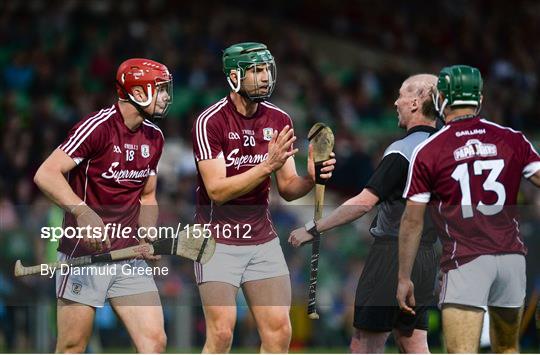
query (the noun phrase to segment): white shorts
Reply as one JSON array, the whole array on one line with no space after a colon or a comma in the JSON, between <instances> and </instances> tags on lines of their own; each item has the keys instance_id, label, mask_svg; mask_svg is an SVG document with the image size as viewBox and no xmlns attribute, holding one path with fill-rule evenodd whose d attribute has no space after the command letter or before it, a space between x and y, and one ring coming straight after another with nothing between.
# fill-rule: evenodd
<instances>
[{"instance_id":1,"label":"white shorts","mask_svg":"<svg viewBox=\"0 0 540 355\"><path fill-rule=\"evenodd\" d=\"M150 292L158 292L152 275L132 275L130 271L138 267L148 267L147 263L144 260L138 259L129 260L105 263L99 263L68 269L56 271L56 297L69 300L94 307L103 307L106 299L116 297L132 295ZM58 260L64 260L68 259L65 254L58 252Z\"/></svg>"},{"instance_id":2,"label":"white shorts","mask_svg":"<svg viewBox=\"0 0 540 355\"><path fill-rule=\"evenodd\" d=\"M521 307L524 303L526 288L526 274L525 257L520 254L503 254L501 255L483 255L455 269L449 271L443 275L442 287L440 295L440 304L456 304L472 306L482 308L488 306L515 308Z\"/></svg>"},{"instance_id":3,"label":"white shorts","mask_svg":"<svg viewBox=\"0 0 540 355\"><path fill-rule=\"evenodd\" d=\"M229 245L217 243L214 255L205 265L196 262L194 263L196 282L199 284L211 281L216 281L228 283L236 287L240 287L244 282L264 279L281 276L290 274L279 242L279 237L262 244L256 245Z\"/></svg>"}]
</instances>

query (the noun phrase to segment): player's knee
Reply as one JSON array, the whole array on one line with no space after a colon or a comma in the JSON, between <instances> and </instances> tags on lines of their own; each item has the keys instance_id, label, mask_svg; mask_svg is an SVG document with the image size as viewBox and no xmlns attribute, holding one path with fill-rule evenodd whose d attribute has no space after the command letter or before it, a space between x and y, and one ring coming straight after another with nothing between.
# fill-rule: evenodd
<instances>
[{"instance_id":1,"label":"player's knee","mask_svg":"<svg viewBox=\"0 0 540 355\"><path fill-rule=\"evenodd\" d=\"M160 329L160 331L145 332L144 337L137 342L137 351L140 353L161 353L165 352L166 348L167 341L167 337L164 331Z\"/></svg>"},{"instance_id":2,"label":"player's knee","mask_svg":"<svg viewBox=\"0 0 540 355\"><path fill-rule=\"evenodd\" d=\"M213 347L215 347L218 352L225 352L231 347L233 338L233 330L229 327L217 327L209 332L207 335L207 338Z\"/></svg>"},{"instance_id":3,"label":"player's knee","mask_svg":"<svg viewBox=\"0 0 540 355\"><path fill-rule=\"evenodd\" d=\"M361 336L361 332L357 329L355 329L351 339L350 348L350 352L353 353L366 353L365 346L363 346Z\"/></svg>"},{"instance_id":4,"label":"player's knee","mask_svg":"<svg viewBox=\"0 0 540 355\"><path fill-rule=\"evenodd\" d=\"M164 331L160 331L154 338L153 350L149 352L156 353L161 353L165 352L167 343L167 337Z\"/></svg>"},{"instance_id":5,"label":"player's knee","mask_svg":"<svg viewBox=\"0 0 540 355\"><path fill-rule=\"evenodd\" d=\"M350 349L351 353L380 353L384 352L385 343L389 333L387 332L371 332L358 329L355 329L351 340Z\"/></svg>"},{"instance_id":6,"label":"player's knee","mask_svg":"<svg viewBox=\"0 0 540 355\"><path fill-rule=\"evenodd\" d=\"M400 352L407 353L429 353L429 348L427 343L417 339L411 339L403 340L405 339L400 339L396 341L396 342L400 351Z\"/></svg>"},{"instance_id":7,"label":"player's knee","mask_svg":"<svg viewBox=\"0 0 540 355\"><path fill-rule=\"evenodd\" d=\"M55 353L84 353L86 349L86 345L84 341L81 339L67 339L63 341L58 341L56 346Z\"/></svg>"},{"instance_id":8,"label":"player's knee","mask_svg":"<svg viewBox=\"0 0 540 355\"><path fill-rule=\"evenodd\" d=\"M407 353L429 353L429 349L427 341L427 332L418 329L411 332L412 333L398 331L394 333L394 337L399 348L400 352Z\"/></svg>"},{"instance_id":9,"label":"player's knee","mask_svg":"<svg viewBox=\"0 0 540 355\"><path fill-rule=\"evenodd\" d=\"M277 339L279 343L288 345L290 342L292 334L292 329L291 325L289 321L287 321L282 323L279 327L279 328L275 329L274 332L275 339Z\"/></svg>"},{"instance_id":10,"label":"player's knee","mask_svg":"<svg viewBox=\"0 0 540 355\"><path fill-rule=\"evenodd\" d=\"M269 322L268 326L261 330L261 337L263 342L268 343L270 342L277 345L282 348L287 347L288 348L292 334L292 328L288 316L286 317L281 317L270 322Z\"/></svg>"}]
</instances>

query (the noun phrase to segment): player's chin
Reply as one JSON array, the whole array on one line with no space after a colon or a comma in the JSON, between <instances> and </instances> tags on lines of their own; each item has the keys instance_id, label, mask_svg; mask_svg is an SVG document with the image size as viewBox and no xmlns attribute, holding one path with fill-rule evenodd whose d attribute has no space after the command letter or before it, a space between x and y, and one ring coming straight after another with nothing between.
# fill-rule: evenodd
<instances>
[{"instance_id":1,"label":"player's chin","mask_svg":"<svg viewBox=\"0 0 540 355\"><path fill-rule=\"evenodd\" d=\"M263 87L259 88L260 89L254 91L253 94L254 95L260 96L263 95L267 95L269 91L268 88L269 87Z\"/></svg>"}]
</instances>

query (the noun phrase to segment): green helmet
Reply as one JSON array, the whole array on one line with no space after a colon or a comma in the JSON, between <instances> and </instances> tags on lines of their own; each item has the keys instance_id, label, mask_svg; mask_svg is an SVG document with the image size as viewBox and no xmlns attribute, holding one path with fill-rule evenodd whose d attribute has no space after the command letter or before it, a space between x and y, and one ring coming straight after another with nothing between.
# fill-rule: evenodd
<instances>
[{"instance_id":1,"label":"green helmet","mask_svg":"<svg viewBox=\"0 0 540 355\"><path fill-rule=\"evenodd\" d=\"M277 74L275 62L273 56L264 44L253 42L245 42L232 45L224 50L222 59L223 63L223 70L227 78L227 80L232 90L256 102L262 101L270 97L275 87ZM256 69L262 67L267 70L267 81L263 82L258 82L258 75L255 76L255 82L248 88L241 92L241 81L246 77L246 71L252 67ZM238 82L234 83L230 78L231 71L237 71ZM260 90L267 90L262 94Z\"/></svg>"},{"instance_id":2,"label":"green helmet","mask_svg":"<svg viewBox=\"0 0 540 355\"><path fill-rule=\"evenodd\" d=\"M476 68L465 65L456 65L442 68L438 78L437 89L438 92L434 98L435 106L441 117L446 106L454 107L457 106L476 106L478 111L480 110L481 100L481 95L483 83L480 71ZM440 95L441 93L445 99L440 103L441 98Z\"/></svg>"}]
</instances>

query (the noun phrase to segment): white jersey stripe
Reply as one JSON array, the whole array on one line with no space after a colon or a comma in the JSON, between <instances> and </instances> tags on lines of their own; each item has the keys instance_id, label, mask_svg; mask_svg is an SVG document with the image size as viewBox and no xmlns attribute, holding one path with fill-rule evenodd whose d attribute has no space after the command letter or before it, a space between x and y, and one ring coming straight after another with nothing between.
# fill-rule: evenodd
<instances>
[{"instance_id":1,"label":"white jersey stripe","mask_svg":"<svg viewBox=\"0 0 540 355\"><path fill-rule=\"evenodd\" d=\"M209 117L210 117L220 110L221 108L227 104L228 100L224 98L203 112L197 119L196 126L196 132L197 144L199 148L200 158L202 160L211 159L211 148L209 144L207 135L206 130L206 123Z\"/></svg>"},{"instance_id":2,"label":"white jersey stripe","mask_svg":"<svg viewBox=\"0 0 540 355\"><path fill-rule=\"evenodd\" d=\"M207 109L197 118L196 129L197 143L199 147L200 156L202 159L206 159L207 154L206 147L202 144L203 140L202 128L202 123L207 114L222 103L223 102L224 102L226 98L224 98L219 101Z\"/></svg>"},{"instance_id":3,"label":"white jersey stripe","mask_svg":"<svg viewBox=\"0 0 540 355\"><path fill-rule=\"evenodd\" d=\"M202 132L201 125L203 120L207 113L222 103L226 98L224 98L219 101L202 112L198 117L195 124L196 134L197 144L199 148L199 151L201 159L207 159L205 158L207 154L205 148L207 148L202 145Z\"/></svg>"},{"instance_id":4,"label":"white jersey stripe","mask_svg":"<svg viewBox=\"0 0 540 355\"><path fill-rule=\"evenodd\" d=\"M539 160L538 162L533 162L524 167L522 174L525 178L529 178L539 170L540 170L540 156L530 141L526 137L522 132L513 129L509 127L499 125L493 122L491 122L485 119L480 119L480 121L486 124L494 126L504 130L508 130L512 132L520 135L529 145L531 149L537 156Z\"/></svg>"},{"instance_id":5,"label":"white jersey stripe","mask_svg":"<svg viewBox=\"0 0 540 355\"><path fill-rule=\"evenodd\" d=\"M275 105L267 101L262 101L261 104L266 107L276 110L284 114L288 117L290 118L289 114L288 114L284 111Z\"/></svg>"},{"instance_id":6,"label":"white jersey stripe","mask_svg":"<svg viewBox=\"0 0 540 355\"><path fill-rule=\"evenodd\" d=\"M202 133L203 131L204 139L203 144L207 147L209 154L210 155L206 158L209 159L213 159L212 154L212 153L208 138L207 129L206 127L209 119L216 113L220 111L228 102L227 100L226 100L206 117L204 120L203 125L202 123L203 127Z\"/></svg>"},{"instance_id":7,"label":"white jersey stripe","mask_svg":"<svg viewBox=\"0 0 540 355\"><path fill-rule=\"evenodd\" d=\"M97 122L107 115L112 112L116 112L113 107L107 110L106 110L100 115L86 121L79 127L73 136L72 135L73 140L64 146L63 149L66 153L72 149L72 147L78 143L83 135Z\"/></svg>"},{"instance_id":8,"label":"white jersey stripe","mask_svg":"<svg viewBox=\"0 0 540 355\"><path fill-rule=\"evenodd\" d=\"M538 157L540 158L540 156L532 144L521 131L517 131L509 127L499 125L493 122L489 121L485 119L480 119L480 121L486 124L492 125L501 129L509 130L514 133L520 134L523 138L530 146L533 152L535 152Z\"/></svg>"},{"instance_id":9,"label":"white jersey stripe","mask_svg":"<svg viewBox=\"0 0 540 355\"><path fill-rule=\"evenodd\" d=\"M407 199L407 195L410 187L412 175L413 173L415 160L418 153L421 149L438 136L450 128L450 126L444 126L444 127L440 129L440 130L429 137L423 142L418 145L413 152L409 167L406 186L403 193L403 198Z\"/></svg>"},{"instance_id":10,"label":"white jersey stripe","mask_svg":"<svg viewBox=\"0 0 540 355\"><path fill-rule=\"evenodd\" d=\"M71 148L80 138L93 123L97 121L109 113L114 109L114 105L109 108L101 111L97 114L88 119L80 126L79 126L75 132L66 144L59 148L66 152L70 150Z\"/></svg>"},{"instance_id":11,"label":"white jersey stripe","mask_svg":"<svg viewBox=\"0 0 540 355\"><path fill-rule=\"evenodd\" d=\"M91 117L87 120L80 126L77 129L67 142L61 145L60 146L59 148L63 150L69 146L77 136L80 131L88 124L96 118L102 117L103 113L104 113L105 109L101 109L97 114ZM111 108L107 109L108 110Z\"/></svg>"},{"instance_id":12,"label":"white jersey stripe","mask_svg":"<svg viewBox=\"0 0 540 355\"><path fill-rule=\"evenodd\" d=\"M86 139L98 126L109 119L109 117L116 113L116 110L112 110L114 111L109 112L105 117L96 122L95 123L91 128L89 128L85 135L80 139L78 141L76 145L68 151L65 152L70 156L76 151L76 150Z\"/></svg>"},{"instance_id":13,"label":"white jersey stripe","mask_svg":"<svg viewBox=\"0 0 540 355\"><path fill-rule=\"evenodd\" d=\"M160 132L164 140L164 135L161 129L156 125L146 120L144 120L143 123L145 125L151 127Z\"/></svg>"}]
</instances>

